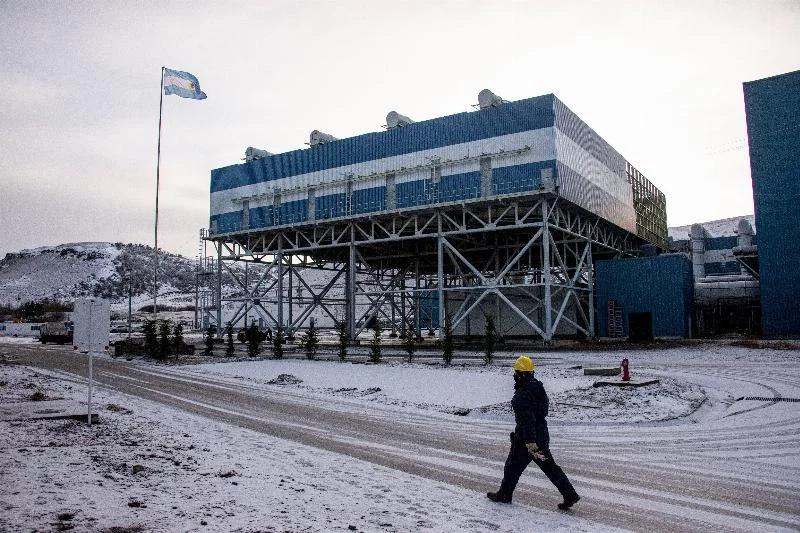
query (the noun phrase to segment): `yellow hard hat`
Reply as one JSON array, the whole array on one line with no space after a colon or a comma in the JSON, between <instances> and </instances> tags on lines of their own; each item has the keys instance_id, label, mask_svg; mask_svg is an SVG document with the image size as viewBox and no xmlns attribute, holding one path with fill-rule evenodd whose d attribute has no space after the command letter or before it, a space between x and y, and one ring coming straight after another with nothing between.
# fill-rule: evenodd
<instances>
[{"instance_id":1,"label":"yellow hard hat","mask_svg":"<svg viewBox=\"0 0 800 533\"><path fill-rule=\"evenodd\" d=\"M520 356L513 365L513 369L516 371L527 372L533 372L535 369L535 364L529 357L525 356Z\"/></svg>"}]
</instances>

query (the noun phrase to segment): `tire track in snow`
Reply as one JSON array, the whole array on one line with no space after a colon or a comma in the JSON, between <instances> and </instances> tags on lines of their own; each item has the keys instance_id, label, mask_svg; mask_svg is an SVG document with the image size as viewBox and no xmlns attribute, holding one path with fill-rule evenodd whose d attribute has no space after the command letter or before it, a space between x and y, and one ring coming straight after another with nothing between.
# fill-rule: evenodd
<instances>
[{"instance_id":1,"label":"tire track in snow","mask_svg":"<svg viewBox=\"0 0 800 533\"><path fill-rule=\"evenodd\" d=\"M777 482L784 467L726 457L724 452L778 454L797 460L798 416L791 413L767 421L748 412L739 418L709 420L696 424L618 427L554 426L554 454L585 497L572 513L593 521L636 531L775 531L800 529L796 482ZM498 485L507 448L508 424L394 412L370 407L353 414L332 404L328 409L321 401L232 384L218 378L180 376L168 369L150 366L143 368L106 359L97 359L98 384L228 423L333 451L413 474L475 490L477 498ZM523 478L514 502L552 510L559 498L547 480L532 468ZM25 349L27 362L80 375L85 371L81 358L49 350L45 353ZM705 365L712 378L733 382L748 380L749 370L736 371ZM782 389L797 391L794 377L780 382ZM750 379L755 386L772 386ZM641 464L640 457L646 457L650 464ZM764 439L764 431L770 431L770 439Z\"/></svg>"}]
</instances>

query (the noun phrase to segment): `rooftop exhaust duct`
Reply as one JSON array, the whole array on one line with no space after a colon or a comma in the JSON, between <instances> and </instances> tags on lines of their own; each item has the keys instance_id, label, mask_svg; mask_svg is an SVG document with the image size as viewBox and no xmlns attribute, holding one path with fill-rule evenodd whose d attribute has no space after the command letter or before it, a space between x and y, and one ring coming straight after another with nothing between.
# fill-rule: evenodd
<instances>
[{"instance_id":1,"label":"rooftop exhaust duct","mask_svg":"<svg viewBox=\"0 0 800 533\"><path fill-rule=\"evenodd\" d=\"M337 140L337 138L329 134L322 132L318 130L313 130L310 135L309 146L313 147L331 142Z\"/></svg>"},{"instance_id":2,"label":"rooftop exhaust duct","mask_svg":"<svg viewBox=\"0 0 800 533\"><path fill-rule=\"evenodd\" d=\"M492 107L498 107L507 102L487 88L483 89L478 95L478 101L480 109L484 109Z\"/></svg>"},{"instance_id":3,"label":"rooftop exhaust duct","mask_svg":"<svg viewBox=\"0 0 800 533\"><path fill-rule=\"evenodd\" d=\"M267 157L273 155L273 154L265 150L263 150L253 147L247 147L245 151L245 161L249 162Z\"/></svg>"},{"instance_id":4,"label":"rooftop exhaust duct","mask_svg":"<svg viewBox=\"0 0 800 533\"><path fill-rule=\"evenodd\" d=\"M737 245L740 247L752 246L755 232L748 220L743 218L738 221L735 232L738 236L737 241Z\"/></svg>"},{"instance_id":5,"label":"rooftop exhaust duct","mask_svg":"<svg viewBox=\"0 0 800 533\"><path fill-rule=\"evenodd\" d=\"M394 129L398 127L403 127L408 125L414 123L414 121L408 117L401 114L395 111L390 111L386 117L386 121L387 129Z\"/></svg>"}]
</instances>

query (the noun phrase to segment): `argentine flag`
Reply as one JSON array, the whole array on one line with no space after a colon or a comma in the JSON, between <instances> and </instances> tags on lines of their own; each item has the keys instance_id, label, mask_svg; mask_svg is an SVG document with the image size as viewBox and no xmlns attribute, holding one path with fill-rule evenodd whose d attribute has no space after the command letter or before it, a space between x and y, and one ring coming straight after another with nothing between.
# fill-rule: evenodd
<instances>
[{"instance_id":1,"label":"argentine flag","mask_svg":"<svg viewBox=\"0 0 800 533\"><path fill-rule=\"evenodd\" d=\"M207 98L206 94L200 90L199 82L195 76L187 72L168 69L164 67L163 79L164 95L174 94L184 98L201 99Z\"/></svg>"}]
</instances>

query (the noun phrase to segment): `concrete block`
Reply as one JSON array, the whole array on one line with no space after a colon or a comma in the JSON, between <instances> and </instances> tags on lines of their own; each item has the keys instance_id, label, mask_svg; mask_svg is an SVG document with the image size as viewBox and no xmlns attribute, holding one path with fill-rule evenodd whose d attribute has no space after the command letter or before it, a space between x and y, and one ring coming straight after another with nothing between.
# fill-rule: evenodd
<instances>
[{"instance_id":1,"label":"concrete block","mask_svg":"<svg viewBox=\"0 0 800 533\"><path fill-rule=\"evenodd\" d=\"M612 376L619 375L620 371L620 367L606 367L604 368L584 368L584 375Z\"/></svg>"},{"instance_id":2,"label":"concrete block","mask_svg":"<svg viewBox=\"0 0 800 533\"><path fill-rule=\"evenodd\" d=\"M615 381L598 381L593 383L593 387L611 386L622 387L640 387L659 383L659 379L654 379L652 380L645 380Z\"/></svg>"},{"instance_id":3,"label":"concrete block","mask_svg":"<svg viewBox=\"0 0 800 533\"><path fill-rule=\"evenodd\" d=\"M34 401L0 404L0 420L6 421L30 419L71 419L87 421L87 408L71 400L53 400L51 401ZM98 413L92 413L92 423L98 422Z\"/></svg>"}]
</instances>

